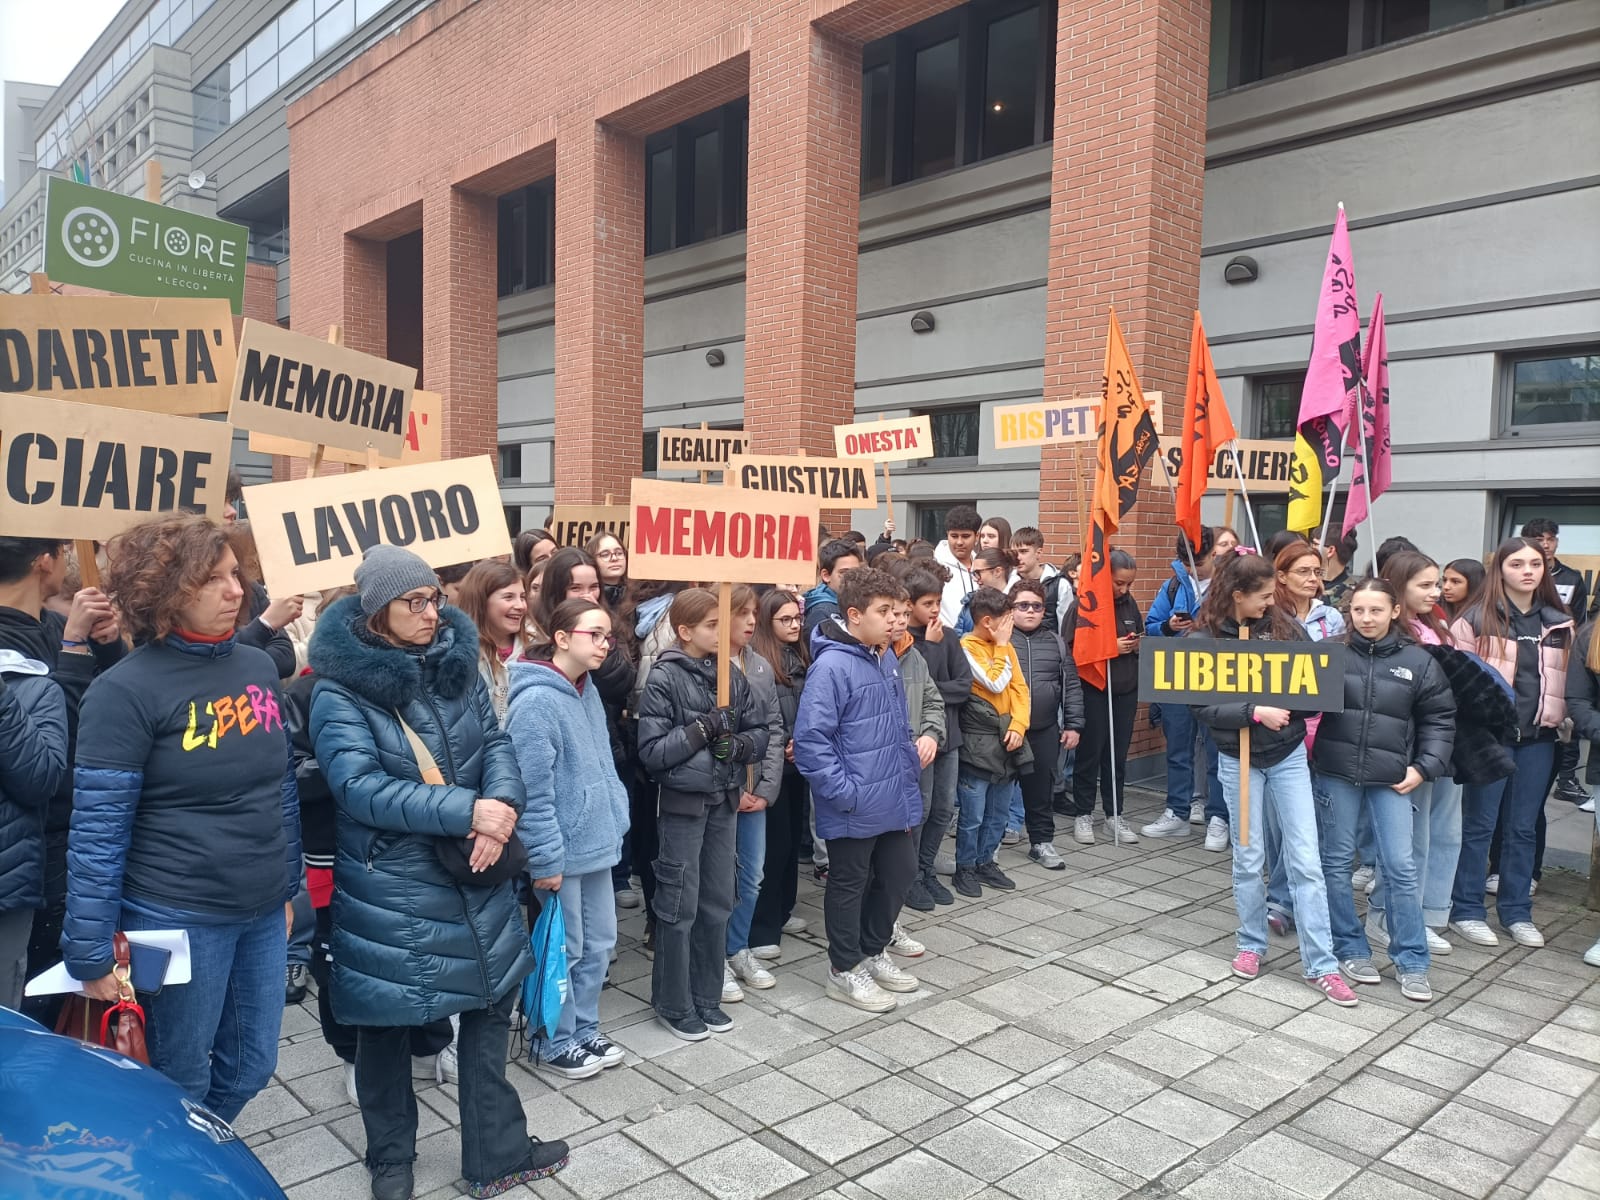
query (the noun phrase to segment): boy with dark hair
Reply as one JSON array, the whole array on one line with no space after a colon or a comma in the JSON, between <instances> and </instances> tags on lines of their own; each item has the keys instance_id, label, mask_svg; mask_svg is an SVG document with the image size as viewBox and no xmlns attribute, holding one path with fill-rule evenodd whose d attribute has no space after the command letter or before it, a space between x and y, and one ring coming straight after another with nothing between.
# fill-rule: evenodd
<instances>
[{"instance_id":1,"label":"boy with dark hair","mask_svg":"<svg viewBox=\"0 0 1600 1200\"><path fill-rule=\"evenodd\" d=\"M829 962L828 995L866 1012L888 1012L898 1005L893 992L915 992L919 983L890 958L898 915L918 865L911 830L921 822L920 764L898 660L889 648L894 608L907 594L894 577L873 568L857 568L844 575L837 598L843 616L822 623L810 637L814 658L799 703L793 738L795 763L810 785L819 836L827 840L830 868L824 903Z\"/></svg>"},{"instance_id":2,"label":"boy with dark hair","mask_svg":"<svg viewBox=\"0 0 1600 1200\"><path fill-rule=\"evenodd\" d=\"M982 896L982 885L1008 892L1016 887L994 861L1010 811L1013 781L1034 761L1026 739L1030 721L1030 695L1025 676L1012 646L1013 620L1008 596L988 586L974 593L968 605L975 626L960 642L971 673L971 694L961 716L963 744L957 784L959 803L956 867L951 884L959 894L972 898Z\"/></svg>"},{"instance_id":3,"label":"boy with dark hair","mask_svg":"<svg viewBox=\"0 0 1600 1200\"><path fill-rule=\"evenodd\" d=\"M1324 599L1327 604L1342 611L1346 605L1349 595L1357 581L1350 568L1358 549L1357 532L1353 530L1342 537L1333 538L1319 547L1323 558Z\"/></svg>"},{"instance_id":4,"label":"boy with dark hair","mask_svg":"<svg viewBox=\"0 0 1600 1200\"><path fill-rule=\"evenodd\" d=\"M918 876L907 895L906 905L923 911L954 903L954 897L937 876L934 860L954 818L961 734L960 715L972 693L972 677L957 635L940 622L939 611L946 576L941 568L931 565L910 567L903 581L909 597L909 631L944 704L945 742L930 767L923 770L919 779L927 813L918 834Z\"/></svg>"},{"instance_id":5,"label":"boy with dark hair","mask_svg":"<svg viewBox=\"0 0 1600 1200\"><path fill-rule=\"evenodd\" d=\"M1060 592L1062 581L1060 571L1045 560L1045 541L1040 530L1031 526L1024 526L1015 530L1012 536L1011 548L1015 557L1018 578L1038 583L1043 587L1045 608L1043 624L1052 630L1059 630L1060 618Z\"/></svg>"},{"instance_id":6,"label":"boy with dark hair","mask_svg":"<svg viewBox=\"0 0 1600 1200\"><path fill-rule=\"evenodd\" d=\"M977 547L982 519L975 508L969 505L958 505L947 511L945 519L946 537L935 547L934 558L951 573L942 595L940 617L941 623L952 628L956 627L965 599L979 587L971 560Z\"/></svg>"},{"instance_id":7,"label":"boy with dark hair","mask_svg":"<svg viewBox=\"0 0 1600 1200\"><path fill-rule=\"evenodd\" d=\"M840 608L836 588L842 574L862 566L862 556L855 542L847 537L830 540L824 544L819 553L819 583L803 595L804 636L808 641L817 625L825 619L840 615Z\"/></svg>"}]
</instances>

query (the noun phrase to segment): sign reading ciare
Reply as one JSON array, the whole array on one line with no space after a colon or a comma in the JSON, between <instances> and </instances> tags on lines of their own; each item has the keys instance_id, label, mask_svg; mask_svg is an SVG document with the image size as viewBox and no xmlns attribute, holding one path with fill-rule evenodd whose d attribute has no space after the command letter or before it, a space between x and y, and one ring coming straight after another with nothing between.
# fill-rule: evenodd
<instances>
[{"instance_id":1,"label":"sign reading ciare","mask_svg":"<svg viewBox=\"0 0 1600 1200\"><path fill-rule=\"evenodd\" d=\"M687 581L716 581L808 585L814 577L817 546L818 505L812 497L764 495L724 487L635 479L631 491L632 533L629 572L633 578Z\"/></svg>"},{"instance_id":2,"label":"sign reading ciare","mask_svg":"<svg viewBox=\"0 0 1600 1200\"><path fill-rule=\"evenodd\" d=\"M582 547L593 537L603 532L616 537L626 548L632 510L626 505L555 505L548 528L559 547Z\"/></svg>"},{"instance_id":3,"label":"sign reading ciare","mask_svg":"<svg viewBox=\"0 0 1600 1200\"><path fill-rule=\"evenodd\" d=\"M482 456L373 471L352 473L247 487L243 490L266 584L274 595L300 594L350 583L366 549L379 543L405 547L436 567L510 553L510 541L492 460Z\"/></svg>"},{"instance_id":4,"label":"sign reading ciare","mask_svg":"<svg viewBox=\"0 0 1600 1200\"><path fill-rule=\"evenodd\" d=\"M902 461L924 458L933 455L933 443L930 418L925 415L837 426L834 430L837 454L842 458L857 458L883 462Z\"/></svg>"},{"instance_id":5,"label":"sign reading ciare","mask_svg":"<svg viewBox=\"0 0 1600 1200\"><path fill-rule=\"evenodd\" d=\"M827 508L874 509L878 504L876 474L869 461L832 458L746 455L732 456L724 473L724 484L744 490L809 497Z\"/></svg>"},{"instance_id":6,"label":"sign reading ciare","mask_svg":"<svg viewBox=\"0 0 1600 1200\"><path fill-rule=\"evenodd\" d=\"M370 447L389 458L399 458L407 429L407 413L417 374L416 369L261 322L245 320L238 348L238 363L230 397L229 420L235 427L364 453Z\"/></svg>"},{"instance_id":7,"label":"sign reading ciare","mask_svg":"<svg viewBox=\"0 0 1600 1200\"><path fill-rule=\"evenodd\" d=\"M181 510L222 514L232 434L226 423L58 401L35 396L0 395L0 535L71 539L106 539L158 513Z\"/></svg>"},{"instance_id":8,"label":"sign reading ciare","mask_svg":"<svg viewBox=\"0 0 1600 1200\"><path fill-rule=\"evenodd\" d=\"M413 393L402 451L398 458L380 458L378 466L385 468L439 461L443 456L443 398L439 393L418 390ZM251 433L248 448L259 453L309 459L315 448L310 443L263 433ZM324 461L365 467L367 460L366 453L335 447L325 447Z\"/></svg>"},{"instance_id":9,"label":"sign reading ciare","mask_svg":"<svg viewBox=\"0 0 1600 1200\"><path fill-rule=\"evenodd\" d=\"M1139 699L1144 702L1213 705L1235 702L1273 706L1304 712L1342 712L1345 706L1343 660L1346 647L1340 642L1283 642L1204 639L1191 637L1149 639L1140 650Z\"/></svg>"},{"instance_id":10,"label":"sign reading ciare","mask_svg":"<svg viewBox=\"0 0 1600 1200\"><path fill-rule=\"evenodd\" d=\"M660 470L704 471L725 469L731 455L748 452L749 436L742 430L688 429L664 428L657 431L657 465Z\"/></svg>"},{"instance_id":11,"label":"sign reading ciare","mask_svg":"<svg viewBox=\"0 0 1600 1200\"><path fill-rule=\"evenodd\" d=\"M222 412L227 408L227 391L235 371L235 343L232 318L226 300L0 294L0 390L145 411L190 414Z\"/></svg>"},{"instance_id":12,"label":"sign reading ciare","mask_svg":"<svg viewBox=\"0 0 1600 1200\"><path fill-rule=\"evenodd\" d=\"M1293 460L1294 444L1292 440L1240 440L1232 444L1238 456L1238 466L1243 466L1246 491L1253 493L1287 493L1290 489L1290 471ZM1240 487L1239 475L1233 454L1225 445L1216 452L1210 471L1209 490L1238 491ZM1176 479L1182 464L1182 447L1174 444L1162 448L1170 474Z\"/></svg>"},{"instance_id":13,"label":"sign reading ciare","mask_svg":"<svg viewBox=\"0 0 1600 1200\"><path fill-rule=\"evenodd\" d=\"M1099 415L1099 396L1088 396L1057 402L1038 401L1008 405L998 405L993 408L993 430L995 447L999 451L1045 445L1094 441L1098 435ZM1162 431L1162 392L1146 392L1145 396L1157 433Z\"/></svg>"}]
</instances>

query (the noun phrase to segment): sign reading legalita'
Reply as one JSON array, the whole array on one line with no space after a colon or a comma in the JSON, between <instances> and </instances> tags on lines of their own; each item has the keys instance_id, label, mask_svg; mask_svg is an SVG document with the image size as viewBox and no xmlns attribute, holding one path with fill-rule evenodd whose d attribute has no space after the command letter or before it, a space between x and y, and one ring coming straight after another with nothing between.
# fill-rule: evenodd
<instances>
[{"instance_id":1,"label":"sign reading legalita'","mask_svg":"<svg viewBox=\"0 0 1600 1200\"><path fill-rule=\"evenodd\" d=\"M724 484L746 490L809 497L825 507L851 509L875 509L878 503L875 471L869 461L783 456L733 455L724 473Z\"/></svg>"},{"instance_id":2,"label":"sign reading legalita'","mask_svg":"<svg viewBox=\"0 0 1600 1200\"><path fill-rule=\"evenodd\" d=\"M416 369L261 322L246 320L238 347L238 363L228 407L230 423L238 428L361 452L374 447L382 457L400 458L407 429L407 416L417 374Z\"/></svg>"},{"instance_id":3,"label":"sign reading legalita'","mask_svg":"<svg viewBox=\"0 0 1600 1200\"><path fill-rule=\"evenodd\" d=\"M510 553L510 541L492 460L482 456L380 470L342 474L248 487L243 490L266 584L273 595L295 595L350 583L366 549L380 543L407 548L435 568Z\"/></svg>"},{"instance_id":4,"label":"sign reading legalita'","mask_svg":"<svg viewBox=\"0 0 1600 1200\"><path fill-rule=\"evenodd\" d=\"M631 511L627 505L558 505L553 507L548 529L559 547L582 547L597 534L606 533L615 537L627 548Z\"/></svg>"},{"instance_id":5,"label":"sign reading legalita'","mask_svg":"<svg viewBox=\"0 0 1600 1200\"><path fill-rule=\"evenodd\" d=\"M836 426L834 430L837 454L842 458L856 458L887 462L912 460L928 457L934 453L930 417L924 415Z\"/></svg>"},{"instance_id":6,"label":"sign reading legalita'","mask_svg":"<svg viewBox=\"0 0 1600 1200\"><path fill-rule=\"evenodd\" d=\"M733 454L746 453L750 438L743 430L691 429L664 428L657 431L657 470L684 471L723 470Z\"/></svg>"},{"instance_id":7,"label":"sign reading legalita'","mask_svg":"<svg viewBox=\"0 0 1600 1200\"><path fill-rule=\"evenodd\" d=\"M813 498L752 493L725 487L636 479L631 488L632 529L629 572L633 578L695 582L704 581L809 585L816 571L818 505Z\"/></svg>"}]
</instances>

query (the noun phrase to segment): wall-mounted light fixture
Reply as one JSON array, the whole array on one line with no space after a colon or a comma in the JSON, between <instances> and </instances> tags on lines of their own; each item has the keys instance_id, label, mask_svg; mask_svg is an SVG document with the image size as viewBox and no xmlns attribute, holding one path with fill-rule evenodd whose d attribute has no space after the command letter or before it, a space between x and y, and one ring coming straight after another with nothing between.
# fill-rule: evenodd
<instances>
[{"instance_id":1,"label":"wall-mounted light fixture","mask_svg":"<svg viewBox=\"0 0 1600 1200\"><path fill-rule=\"evenodd\" d=\"M931 332L935 329L936 321L934 314L926 309L913 314L910 323L910 327L914 333L922 334Z\"/></svg>"},{"instance_id":2,"label":"wall-mounted light fixture","mask_svg":"<svg viewBox=\"0 0 1600 1200\"><path fill-rule=\"evenodd\" d=\"M1249 256L1242 255L1232 258L1224 267L1224 281L1229 284L1240 284L1255 281L1259 276L1259 267L1256 260Z\"/></svg>"},{"instance_id":3,"label":"wall-mounted light fixture","mask_svg":"<svg viewBox=\"0 0 1600 1200\"><path fill-rule=\"evenodd\" d=\"M707 364L712 367L719 367L725 364L726 359L725 352L719 348L713 348L706 351L705 357Z\"/></svg>"}]
</instances>

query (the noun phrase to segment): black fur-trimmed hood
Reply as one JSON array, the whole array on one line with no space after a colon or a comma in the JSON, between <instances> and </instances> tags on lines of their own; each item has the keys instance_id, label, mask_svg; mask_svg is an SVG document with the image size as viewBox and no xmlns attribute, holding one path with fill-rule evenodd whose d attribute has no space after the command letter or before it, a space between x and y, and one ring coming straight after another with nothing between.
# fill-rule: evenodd
<instances>
[{"instance_id":1,"label":"black fur-trimmed hood","mask_svg":"<svg viewBox=\"0 0 1600 1200\"><path fill-rule=\"evenodd\" d=\"M381 641L368 630L356 596L342 598L318 617L308 650L310 666L320 676L344 686L375 705L391 711L422 695L425 671L432 686L444 697L455 698L465 694L478 678L478 640L475 625L460 609L447 604L440 611L440 622L434 642L422 651L405 651Z\"/></svg>"}]
</instances>

